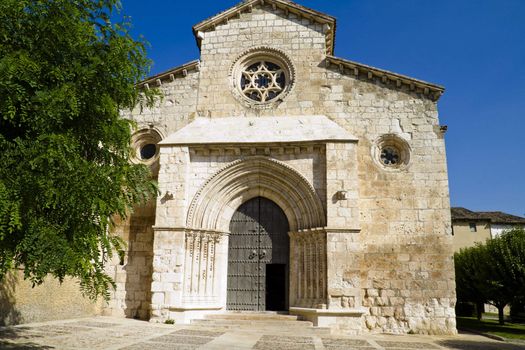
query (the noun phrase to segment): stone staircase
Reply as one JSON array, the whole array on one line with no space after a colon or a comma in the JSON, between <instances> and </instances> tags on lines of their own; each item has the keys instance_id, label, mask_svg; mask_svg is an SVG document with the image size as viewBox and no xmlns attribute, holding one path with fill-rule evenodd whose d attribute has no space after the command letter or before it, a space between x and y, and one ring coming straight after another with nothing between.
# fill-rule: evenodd
<instances>
[{"instance_id":1,"label":"stone staircase","mask_svg":"<svg viewBox=\"0 0 525 350\"><path fill-rule=\"evenodd\" d=\"M312 322L303 320L300 316L295 316L286 314L271 312L229 312L222 314L211 314L202 319L195 319L191 321L192 325L201 327L227 331L230 330L253 330L254 328L265 332L288 334L301 335L330 335L330 328L314 327Z\"/></svg>"}]
</instances>

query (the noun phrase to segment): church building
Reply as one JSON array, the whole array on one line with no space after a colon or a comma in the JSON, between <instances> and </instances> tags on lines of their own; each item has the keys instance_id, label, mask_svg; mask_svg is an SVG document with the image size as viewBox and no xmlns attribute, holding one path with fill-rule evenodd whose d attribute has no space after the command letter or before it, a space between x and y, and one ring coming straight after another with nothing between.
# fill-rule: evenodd
<instances>
[{"instance_id":1,"label":"church building","mask_svg":"<svg viewBox=\"0 0 525 350\"><path fill-rule=\"evenodd\" d=\"M455 334L455 285L452 253L449 193L444 137L446 127L439 125L437 104L444 87L335 56L336 18L285 0L247 0L192 27L201 58L142 81L142 89L159 89L163 96L154 107L123 112L123 116L136 122L138 127L132 139L137 161L150 166L161 190L156 201L137 209L126 222L120 222L117 231L128 243L126 255L118 258L107 269L118 285L104 314L139 318L162 322L171 318L178 324L220 313L284 311L340 333L355 334L370 332Z\"/></svg>"}]
</instances>

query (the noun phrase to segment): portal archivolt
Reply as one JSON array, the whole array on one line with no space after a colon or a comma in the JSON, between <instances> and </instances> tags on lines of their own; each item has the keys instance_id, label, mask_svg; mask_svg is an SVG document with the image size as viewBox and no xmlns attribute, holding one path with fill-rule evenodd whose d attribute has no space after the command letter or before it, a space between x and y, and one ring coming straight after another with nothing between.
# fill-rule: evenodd
<instances>
[{"instance_id":1,"label":"portal archivolt","mask_svg":"<svg viewBox=\"0 0 525 350\"><path fill-rule=\"evenodd\" d=\"M250 199L258 197L264 197L273 201L282 208L290 224L291 231L324 227L326 222L323 206L313 187L306 178L294 169L279 161L265 157L254 157L247 159L239 160L229 164L209 179L197 193L190 205L187 221L187 228L194 229L228 232L231 216L239 206Z\"/></svg>"}]
</instances>

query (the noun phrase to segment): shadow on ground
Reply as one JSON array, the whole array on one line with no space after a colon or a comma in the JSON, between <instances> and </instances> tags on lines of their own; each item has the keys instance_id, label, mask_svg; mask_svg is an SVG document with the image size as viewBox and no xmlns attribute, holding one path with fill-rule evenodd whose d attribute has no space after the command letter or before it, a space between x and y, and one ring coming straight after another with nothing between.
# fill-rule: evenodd
<instances>
[{"instance_id":1,"label":"shadow on ground","mask_svg":"<svg viewBox=\"0 0 525 350\"><path fill-rule=\"evenodd\" d=\"M435 342L439 345L450 349L461 350L525 350L525 345L512 344L501 342L493 342L495 343L483 342L467 341L459 340L447 340L443 341Z\"/></svg>"},{"instance_id":2,"label":"shadow on ground","mask_svg":"<svg viewBox=\"0 0 525 350\"><path fill-rule=\"evenodd\" d=\"M18 344L10 343L5 342L0 340L0 349L5 350L37 350L56 349L53 347L31 343L27 343L23 344L19 343Z\"/></svg>"},{"instance_id":3,"label":"shadow on ground","mask_svg":"<svg viewBox=\"0 0 525 350\"><path fill-rule=\"evenodd\" d=\"M56 349L55 347L33 343L31 340L35 340L37 338L42 338L44 334L33 333L31 328L27 327L10 327L6 328L0 328L0 349L5 350L37 350ZM17 343L13 343L8 341L17 341ZM25 343L22 341L26 341Z\"/></svg>"},{"instance_id":4,"label":"shadow on ground","mask_svg":"<svg viewBox=\"0 0 525 350\"><path fill-rule=\"evenodd\" d=\"M12 340L29 339L40 338L44 336L42 335L34 334L29 327L17 327L15 328L4 328L0 329L0 341ZM1 346L0 349L4 349Z\"/></svg>"}]
</instances>

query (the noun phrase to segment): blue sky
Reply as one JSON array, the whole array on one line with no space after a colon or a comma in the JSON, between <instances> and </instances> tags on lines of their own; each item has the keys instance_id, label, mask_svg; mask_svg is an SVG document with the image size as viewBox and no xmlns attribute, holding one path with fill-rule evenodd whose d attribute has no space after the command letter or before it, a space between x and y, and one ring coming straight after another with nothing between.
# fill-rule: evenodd
<instances>
[{"instance_id":1,"label":"blue sky","mask_svg":"<svg viewBox=\"0 0 525 350\"><path fill-rule=\"evenodd\" d=\"M337 56L443 85L447 89L439 104L441 124L450 126L446 136L451 198L452 206L463 206L473 210L499 210L521 216L525 214L525 0L447 0L433 1L411 0L297 0L303 5L334 16L338 19L335 51ZM154 62L152 75L200 57L190 28L202 20L234 5L239 1L225 0L173 1L165 0L122 0L124 13L132 17L134 35L143 35L150 44L149 55Z\"/></svg>"}]
</instances>

